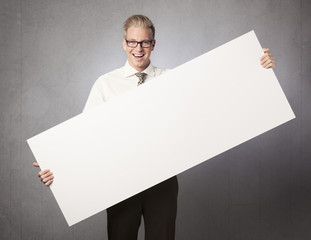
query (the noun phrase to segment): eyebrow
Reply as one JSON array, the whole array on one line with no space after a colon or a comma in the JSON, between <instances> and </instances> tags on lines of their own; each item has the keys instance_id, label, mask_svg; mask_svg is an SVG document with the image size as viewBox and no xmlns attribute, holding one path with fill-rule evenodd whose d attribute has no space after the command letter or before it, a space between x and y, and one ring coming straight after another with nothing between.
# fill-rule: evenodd
<instances>
[{"instance_id":1,"label":"eyebrow","mask_svg":"<svg viewBox=\"0 0 311 240\"><path fill-rule=\"evenodd\" d=\"M145 39L141 41L138 41L134 39L125 39L128 41L143 42L146 41L150 42L148 41L152 41L154 40L149 40Z\"/></svg>"}]
</instances>

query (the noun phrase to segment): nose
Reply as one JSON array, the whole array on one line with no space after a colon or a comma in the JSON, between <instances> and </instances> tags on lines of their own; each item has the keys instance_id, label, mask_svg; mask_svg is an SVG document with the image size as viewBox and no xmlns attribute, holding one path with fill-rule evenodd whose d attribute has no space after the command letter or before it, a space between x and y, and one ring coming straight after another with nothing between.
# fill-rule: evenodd
<instances>
[{"instance_id":1,"label":"nose","mask_svg":"<svg viewBox=\"0 0 311 240\"><path fill-rule=\"evenodd\" d=\"M138 42L138 45L135 47L139 50L140 50L144 49L142 47L142 42Z\"/></svg>"}]
</instances>

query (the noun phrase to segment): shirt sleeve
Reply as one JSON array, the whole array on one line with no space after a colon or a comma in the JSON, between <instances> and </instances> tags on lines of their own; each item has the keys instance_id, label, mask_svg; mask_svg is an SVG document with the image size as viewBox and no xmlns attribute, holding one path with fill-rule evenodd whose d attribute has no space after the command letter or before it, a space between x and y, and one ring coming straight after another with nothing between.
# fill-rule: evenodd
<instances>
[{"instance_id":1,"label":"shirt sleeve","mask_svg":"<svg viewBox=\"0 0 311 240\"><path fill-rule=\"evenodd\" d=\"M87 101L83 110L83 112L88 111L88 110L93 108L104 103L105 101L103 91L101 86L100 85L98 79L94 84L88 97Z\"/></svg>"}]
</instances>

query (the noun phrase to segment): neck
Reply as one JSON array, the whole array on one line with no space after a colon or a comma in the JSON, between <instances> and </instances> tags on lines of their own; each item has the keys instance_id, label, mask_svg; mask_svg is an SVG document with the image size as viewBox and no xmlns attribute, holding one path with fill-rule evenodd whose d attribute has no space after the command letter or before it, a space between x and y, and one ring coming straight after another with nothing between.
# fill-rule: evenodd
<instances>
[{"instance_id":1,"label":"neck","mask_svg":"<svg viewBox=\"0 0 311 240\"><path fill-rule=\"evenodd\" d=\"M144 67L140 67L134 66L129 62L130 66L131 66L136 70L139 72L143 72L150 64L150 60L148 64L146 64L148 65Z\"/></svg>"}]
</instances>

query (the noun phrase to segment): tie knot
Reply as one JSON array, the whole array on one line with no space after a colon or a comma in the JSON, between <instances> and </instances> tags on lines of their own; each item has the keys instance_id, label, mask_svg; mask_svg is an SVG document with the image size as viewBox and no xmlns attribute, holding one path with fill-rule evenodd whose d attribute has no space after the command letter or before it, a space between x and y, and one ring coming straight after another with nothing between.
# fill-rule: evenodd
<instances>
[{"instance_id":1,"label":"tie knot","mask_svg":"<svg viewBox=\"0 0 311 240\"><path fill-rule=\"evenodd\" d=\"M139 85L143 83L144 83L145 77L147 74L142 72L138 72L134 74L139 78L138 84L136 85Z\"/></svg>"}]
</instances>

